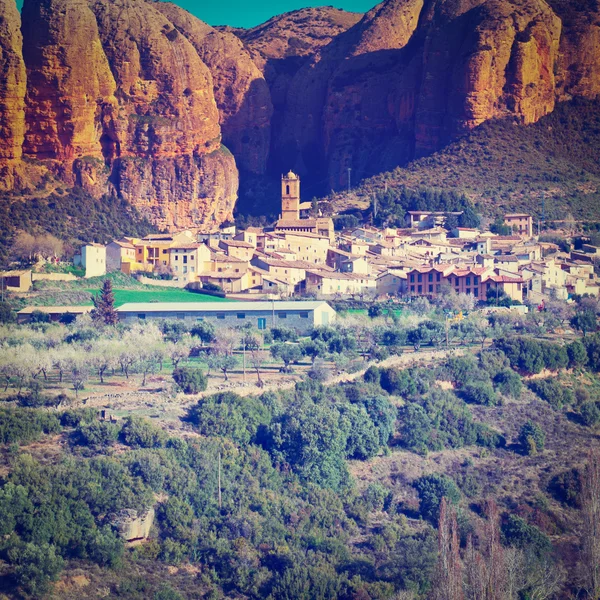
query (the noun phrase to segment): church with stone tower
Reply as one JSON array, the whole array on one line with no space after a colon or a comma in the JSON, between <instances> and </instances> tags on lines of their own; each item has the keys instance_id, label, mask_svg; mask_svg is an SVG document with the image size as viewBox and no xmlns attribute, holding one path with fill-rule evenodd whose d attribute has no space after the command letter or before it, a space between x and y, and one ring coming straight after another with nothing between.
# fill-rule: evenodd
<instances>
[{"instance_id":1,"label":"church with stone tower","mask_svg":"<svg viewBox=\"0 0 600 600\"><path fill-rule=\"evenodd\" d=\"M314 235L320 237L327 237L333 244L334 238L334 228L332 219L323 217L313 218L301 218L300 213L300 177L290 170L286 175L282 175L281 186L281 215L275 226L275 231Z\"/></svg>"}]
</instances>

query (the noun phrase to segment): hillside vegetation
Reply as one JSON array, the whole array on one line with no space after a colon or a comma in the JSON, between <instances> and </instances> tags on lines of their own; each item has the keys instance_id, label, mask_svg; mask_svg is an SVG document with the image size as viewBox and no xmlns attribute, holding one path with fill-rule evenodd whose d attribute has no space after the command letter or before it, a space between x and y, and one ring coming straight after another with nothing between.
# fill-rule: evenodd
<instances>
[{"instance_id":1,"label":"hillside vegetation","mask_svg":"<svg viewBox=\"0 0 600 600\"><path fill-rule=\"evenodd\" d=\"M93 241L105 243L126 235L133 236L143 236L156 230L134 207L124 200L108 195L98 200L87 194L80 188L74 188L65 193L53 192L48 196L41 193L37 197L34 192L27 200L17 195L8 193L0 195L0 264L6 262L9 248L17 232L24 231L35 235L49 233L77 248L81 243Z\"/></svg>"},{"instance_id":2,"label":"hillside vegetation","mask_svg":"<svg viewBox=\"0 0 600 600\"><path fill-rule=\"evenodd\" d=\"M41 322L0 327L0 373L4 386L0 419L0 589L5 598L111 598L181 600L232 598L255 600L439 600L450 575L460 575L458 593L443 600L490 600L478 591L493 566L500 600L597 598L590 575L599 562L585 550L598 540L598 514L592 514L591 473L600 474L600 454L597 449L600 420L600 334L590 332L582 337L564 326L569 317L589 311L596 331L598 306L584 300L567 312L520 315L472 313L449 328L442 307L409 307L400 316L346 317L303 338L283 326L269 332L272 342L257 331L244 331L245 356L257 372L265 367L266 346L287 373L303 360L313 362L308 378L286 387L239 395L233 388L207 390L207 383L240 369L240 330L174 321L110 325L101 313L65 325ZM119 514L143 514L152 506L155 516L148 540L127 546L115 527ZM347 381L328 380L330 366L343 371L341 357L357 361L358 369ZM446 568L447 540L452 539L453 571ZM118 420L98 420L97 409L107 409ZM171 371L177 389L159 374ZM124 386L136 392L124 398ZM391 362L375 361L391 354Z\"/></svg>"},{"instance_id":3,"label":"hillside vegetation","mask_svg":"<svg viewBox=\"0 0 600 600\"><path fill-rule=\"evenodd\" d=\"M489 121L434 155L412 162L407 166L366 179L352 194L340 193L330 196L334 212L367 207L375 193L384 189L405 187L412 190L428 187L463 193L473 201L478 211L488 216L493 216L510 211L525 211L541 218L543 199L546 220L565 219L569 212L578 220L600 220L600 102L577 100L558 105L555 112L532 125L520 126L512 119Z\"/></svg>"}]
</instances>

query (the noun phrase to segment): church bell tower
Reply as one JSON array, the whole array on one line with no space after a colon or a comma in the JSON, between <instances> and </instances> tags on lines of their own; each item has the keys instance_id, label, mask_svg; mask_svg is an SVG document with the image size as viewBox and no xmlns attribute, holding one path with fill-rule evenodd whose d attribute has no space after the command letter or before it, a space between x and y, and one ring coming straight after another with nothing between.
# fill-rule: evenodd
<instances>
[{"instance_id":1,"label":"church bell tower","mask_svg":"<svg viewBox=\"0 0 600 600\"><path fill-rule=\"evenodd\" d=\"M300 177L291 171L286 175L282 175L282 199L281 220L286 221L299 220L300 198Z\"/></svg>"}]
</instances>

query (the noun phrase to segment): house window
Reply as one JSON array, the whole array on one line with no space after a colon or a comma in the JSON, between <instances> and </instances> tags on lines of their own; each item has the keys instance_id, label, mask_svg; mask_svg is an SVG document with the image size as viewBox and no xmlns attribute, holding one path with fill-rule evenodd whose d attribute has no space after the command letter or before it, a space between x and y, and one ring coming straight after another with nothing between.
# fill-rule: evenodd
<instances>
[{"instance_id":1,"label":"house window","mask_svg":"<svg viewBox=\"0 0 600 600\"><path fill-rule=\"evenodd\" d=\"M163 249L162 252L163 254L167 254L167 250L165 249Z\"/></svg>"},{"instance_id":2,"label":"house window","mask_svg":"<svg viewBox=\"0 0 600 600\"><path fill-rule=\"evenodd\" d=\"M433 273L429 273L428 277L428 281L431 282L433 282Z\"/></svg>"},{"instance_id":3,"label":"house window","mask_svg":"<svg viewBox=\"0 0 600 600\"><path fill-rule=\"evenodd\" d=\"M410 277L410 282L413 283L414 283L415 279L414 274L411 274Z\"/></svg>"},{"instance_id":4,"label":"house window","mask_svg":"<svg viewBox=\"0 0 600 600\"><path fill-rule=\"evenodd\" d=\"M422 287L420 284L418 287L418 293L421 294L422 292Z\"/></svg>"},{"instance_id":5,"label":"house window","mask_svg":"<svg viewBox=\"0 0 600 600\"><path fill-rule=\"evenodd\" d=\"M246 317L245 313L237 313L237 318L240 319L245 319Z\"/></svg>"},{"instance_id":6,"label":"house window","mask_svg":"<svg viewBox=\"0 0 600 600\"><path fill-rule=\"evenodd\" d=\"M217 313L216 317L218 318L216 319L224 320L225 318L225 313Z\"/></svg>"},{"instance_id":7,"label":"house window","mask_svg":"<svg viewBox=\"0 0 600 600\"><path fill-rule=\"evenodd\" d=\"M429 293L433 293L433 285L429 285Z\"/></svg>"},{"instance_id":8,"label":"house window","mask_svg":"<svg viewBox=\"0 0 600 600\"><path fill-rule=\"evenodd\" d=\"M479 296L479 290L478 288L474 288L474 296L477 297Z\"/></svg>"},{"instance_id":9,"label":"house window","mask_svg":"<svg viewBox=\"0 0 600 600\"><path fill-rule=\"evenodd\" d=\"M441 274L438 272L437 274L436 281L439 282L441 281Z\"/></svg>"},{"instance_id":10,"label":"house window","mask_svg":"<svg viewBox=\"0 0 600 600\"><path fill-rule=\"evenodd\" d=\"M422 282L422 274L418 274L418 282Z\"/></svg>"},{"instance_id":11,"label":"house window","mask_svg":"<svg viewBox=\"0 0 600 600\"><path fill-rule=\"evenodd\" d=\"M469 276L467 277L466 278L466 285L469 286L471 285L471 277Z\"/></svg>"},{"instance_id":12,"label":"house window","mask_svg":"<svg viewBox=\"0 0 600 600\"><path fill-rule=\"evenodd\" d=\"M178 261L178 257L179 256L175 255L175 261Z\"/></svg>"},{"instance_id":13,"label":"house window","mask_svg":"<svg viewBox=\"0 0 600 600\"><path fill-rule=\"evenodd\" d=\"M184 264L187 264L187 258L188 258L186 254L185 256L184 254L183 259Z\"/></svg>"},{"instance_id":14,"label":"house window","mask_svg":"<svg viewBox=\"0 0 600 600\"><path fill-rule=\"evenodd\" d=\"M478 285L478 277L474 277L473 283L475 284L473 285Z\"/></svg>"},{"instance_id":15,"label":"house window","mask_svg":"<svg viewBox=\"0 0 600 600\"><path fill-rule=\"evenodd\" d=\"M411 286L410 287L410 291L414 293L415 291L415 286L413 285Z\"/></svg>"},{"instance_id":16,"label":"house window","mask_svg":"<svg viewBox=\"0 0 600 600\"><path fill-rule=\"evenodd\" d=\"M471 294L471 289L469 288L466 289L466 294L469 295Z\"/></svg>"},{"instance_id":17,"label":"house window","mask_svg":"<svg viewBox=\"0 0 600 600\"><path fill-rule=\"evenodd\" d=\"M441 291L441 285L437 284L436 287L436 293L440 293Z\"/></svg>"},{"instance_id":18,"label":"house window","mask_svg":"<svg viewBox=\"0 0 600 600\"><path fill-rule=\"evenodd\" d=\"M287 313L283 312L279 312L281 313L278 313L278 318L282 319L286 319L287 317Z\"/></svg>"},{"instance_id":19,"label":"house window","mask_svg":"<svg viewBox=\"0 0 600 600\"><path fill-rule=\"evenodd\" d=\"M308 316L308 312L300 312L300 318L307 319L309 315Z\"/></svg>"},{"instance_id":20,"label":"house window","mask_svg":"<svg viewBox=\"0 0 600 600\"><path fill-rule=\"evenodd\" d=\"M138 317L138 319L145 320L146 318L146 314L142 313L141 313L137 315Z\"/></svg>"}]
</instances>

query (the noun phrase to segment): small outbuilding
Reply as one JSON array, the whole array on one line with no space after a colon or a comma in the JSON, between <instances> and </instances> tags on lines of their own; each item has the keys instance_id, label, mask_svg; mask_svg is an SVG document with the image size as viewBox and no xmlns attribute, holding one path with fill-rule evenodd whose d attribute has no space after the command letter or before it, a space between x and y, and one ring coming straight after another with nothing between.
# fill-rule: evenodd
<instances>
[{"instance_id":1,"label":"small outbuilding","mask_svg":"<svg viewBox=\"0 0 600 600\"><path fill-rule=\"evenodd\" d=\"M219 327L231 327L242 326L248 323L260 330L283 326L294 328L301 333L306 332L316 326L330 325L335 319L337 312L325 301L251 301L249 302L229 302L143 303L127 303L116 309L122 321L157 319L180 319L188 322L201 321L208 321Z\"/></svg>"}]
</instances>

